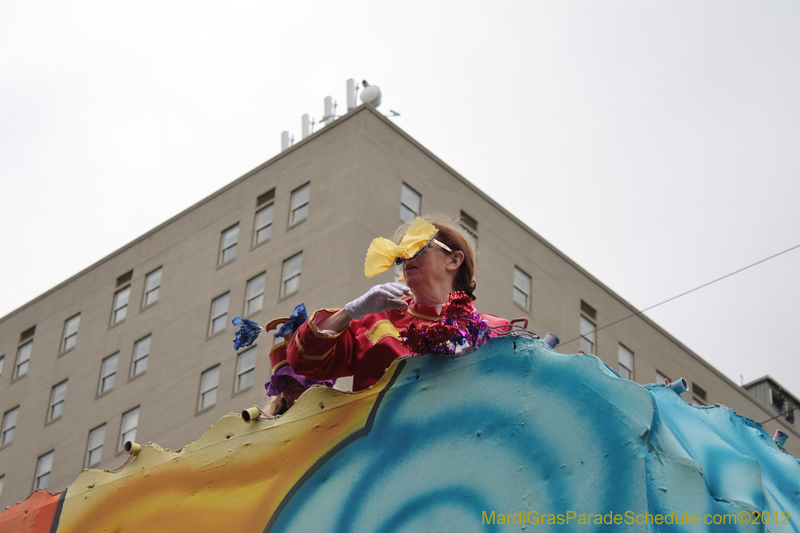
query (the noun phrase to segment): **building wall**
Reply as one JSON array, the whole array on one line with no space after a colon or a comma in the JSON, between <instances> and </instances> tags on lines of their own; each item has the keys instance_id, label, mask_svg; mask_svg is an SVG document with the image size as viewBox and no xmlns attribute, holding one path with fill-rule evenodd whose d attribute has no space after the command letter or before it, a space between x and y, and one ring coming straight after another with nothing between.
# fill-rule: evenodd
<instances>
[{"instance_id":1,"label":"building wall","mask_svg":"<svg viewBox=\"0 0 800 533\"><path fill-rule=\"evenodd\" d=\"M749 393L755 397L758 400L767 405L771 406L770 387L768 382L764 381L748 389Z\"/></svg>"},{"instance_id":2,"label":"building wall","mask_svg":"<svg viewBox=\"0 0 800 533\"><path fill-rule=\"evenodd\" d=\"M0 355L6 355L0 382L0 414L20 405L13 442L0 449L0 476L5 476L0 506L22 499L32 490L38 456L55 449L50 490L61 490L74 480L83 467L89 430L107 423L100 469L120 466L126 457L117 451L122 413L140 406L137 440L175 449L196 439L221 415L266 402L261 386L271 375L267 353L273 339L265 334L258 342L253 386L235 393L236 364L231 319L244 313L246 283L255 276L266 271L265 307L251 318L262 324L275 317L288 315L297 303L304 302L308 308L339 307L377 283L394 280L391 271L369 280L363 276L363 260L369 242L377 235L391 236L399 223L400 190L404 182L422 195L422 212L467 213L478 221L477 304L479 310L510 318L528 316L531 330L543 334L553 330L564 342L559 351L573 354L578 348L579 324L582 299L596 310L599 327L636 312L632 307L375 111L362 106L21 308L0 319ZM723 403L760 422L773 413L644 316L639 316L597 333L596 354L615 370L620 341L635 353L634 380L640 383L654 383L657 370L673 379L683 376L707 390L706 404ZM275 188L272 236L268 242L252 247L257 196ZM283 298L280 294L282 261L300 252L304 253L300 292ZM132 269L131 299L125 321L109 326L117 278ZM197 411L201 372L221 364L217 402L211 409ZM36 330L27 376L12 380L19 335L35 324ZM293 227L289 225L291 192L310 182L309 218ZM227 327L216 335L208 336L211 300L230 290ZM521 308L512 299L514 266L531 275L530 309ZM147 372L130 379L134 343L148 334L152 336ZM218 267L221 231L239 223L236 259ZM119 351L119 361L114 389L98 396L101 361ZM141 307L146 274L163 267L159 301L148 308ZM47 423L51 387L68 379L63 416ZM81 313L77 342L72 350L59 355L65 319ZM793 454L800 453L800 434L780 420L765 424L770 433L779 428L793 436L786 445Z\"/></svg>"}]
</instances>

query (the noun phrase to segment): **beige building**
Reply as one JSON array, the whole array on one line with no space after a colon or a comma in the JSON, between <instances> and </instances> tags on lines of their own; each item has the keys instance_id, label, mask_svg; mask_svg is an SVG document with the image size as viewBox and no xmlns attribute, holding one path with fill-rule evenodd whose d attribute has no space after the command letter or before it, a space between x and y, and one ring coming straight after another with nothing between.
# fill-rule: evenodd
<instances>
[{"instance_id":1,"label":"beige building","mask_svg":"<svg viewBox=\"0 0 800 533\"><path fill-rule=\"evenodd\" d=\"M796 421L797 409L800 408L800 401L774 379L770 376L765 376L743 385L748 392L760 402L770 407L775 417L779 417L796 427Z\"/></svg>"},{"instance_id":2,"label":"beige building","mask_svg":"<svg viewBox=\"0 0 800 533\"><path fill-rule=\"evenodd\" d=\"M39 486L62 491L85 467L112 468L123 464L122 444L128 439L174 449L197 439L219 416L265 401L262 385L271 375L267 353L274 339L266 334L250 349L234 352L232 317L247 316L262 324L275 317L287 315L301 301L309 308L341 306L377 283L394 279L391 271L371 280L363 276L364 253L372 237L390 236L402 220L433 211L459 216L478 249L478 310L509 318L529 317L532 332L556 332L564 343L559 350L571 354L582 348L597 355L620 374L643 384L656 382L657 376L688 379L692 390L683 397L697 404L722 403L759 422L775 416L773 410L731 381L650 320L640 315L598 332L593 330L632 314L635 309L372 108L361 106L166 222L0 320L0 506L12 505ZM788 451L800 454L800 433L781 417L764 425L771 434L778 428L789 434Z\"/></svg>"}]
</instances>

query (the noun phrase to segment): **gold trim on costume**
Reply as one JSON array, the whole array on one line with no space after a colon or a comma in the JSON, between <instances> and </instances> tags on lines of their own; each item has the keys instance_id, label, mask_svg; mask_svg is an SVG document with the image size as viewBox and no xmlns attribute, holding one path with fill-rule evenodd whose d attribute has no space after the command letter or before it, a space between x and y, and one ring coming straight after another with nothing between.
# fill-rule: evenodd
<instances>
[{"instance_id":1,"label":"gold trim on costume","mask_svg":"<svg viewBox=\"0 0 800 533\"><path fill-rule=\"evenodd\" d=\"M347 328L335 334L328 334L320 332L317 327L314 323L315 315L320 311L327 311L333 313L340 311L341 309L337 308L333 309L326 309L328 308L315 311L308 320L309 329L315 337L330 340L338 338Z\"/></svg>"},{"instance_id":2,"label":"gold trim on costume","mask_svg":"<svg viewBox=\"0 0 800 533\"><path fill-rule=\"evenodd\" d=\"M276 329L281 325L289 321L291 319L288 317L282 317L271 320L264 327L264 331L267 332Z\"/></svg>"},{"instance_id":3,"label":"gold trim on costume","mask_svg":"<svg viewBox=\"0 0 800 533\"><path fill-rule=\"evenodd\" d=\"M441 321L443 317L439 316L430 316L421 314L414 311L410 308L407 308L407 311L411 316L425 320L434 321Z\"/></svg>"},{"instance_id":4,"label":"gold trim on costume","mask_svg":"<svg viewBox=\"0 0 800 533\"><path fill-rule=\"evenodd\" d=\"M384 338L388 337L392 337L398 340L402 340L400 336L399 331L389 320L380 320L368 331L365 334L368 340L374 345Z\"/></svg>"},{"instance_id":5,"label":"gold trim on costume","mask_svg":"<svg viewBox=\"0 0 800 533\"><path fill-rule=\"evenodd\" d=\"M275 365L272 370L273 374L279 369L283 367L284 366L288 365L288 361L287 360L283 360Z\"/></svg>"},{"instance_id":6,"label":"gold trim on costume","mask_svg":"<svg viewBox=\"0 0 800 533\"><path fill-rule=\"evenodd\" d=\"M331 347L328 351L321 355L312 355L307 353L305 349L302 345L298 337L299 336L294 336L295 342L303 358L313 360L321 360L325 358L332 353L334 347Z\"/></svg>"},{"instance_id":7,"label":"gold trim on costume","mask_svg":"<svg viewBox=\"0 0 800 533\"><path fill-rule=\"evenodd\" d=\"M279 349L288 345L287 341L284 340L274 345L274 346L270 348L268 352L268 356L272 354L275 351Z\"/></svg>"}]
</instances>

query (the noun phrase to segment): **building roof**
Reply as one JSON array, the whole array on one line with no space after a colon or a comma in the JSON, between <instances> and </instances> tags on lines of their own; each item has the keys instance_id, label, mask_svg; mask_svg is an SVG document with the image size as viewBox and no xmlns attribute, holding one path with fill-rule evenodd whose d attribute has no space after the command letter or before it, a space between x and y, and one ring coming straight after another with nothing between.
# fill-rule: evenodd
<instances>
[{"instance_id":1,"label":"building roof","mask_svg":"<svg viewBox=\"0 0 800 533\"><path fill-rule=\"evenodd\" d=\"M784 395L792 399L795 405L800 405L800 400L773 378L769 375L766 375L741 386L746 390L750 390L754 387L766 381L770 387L779 391Z\"/></svg>"}]
</instances>

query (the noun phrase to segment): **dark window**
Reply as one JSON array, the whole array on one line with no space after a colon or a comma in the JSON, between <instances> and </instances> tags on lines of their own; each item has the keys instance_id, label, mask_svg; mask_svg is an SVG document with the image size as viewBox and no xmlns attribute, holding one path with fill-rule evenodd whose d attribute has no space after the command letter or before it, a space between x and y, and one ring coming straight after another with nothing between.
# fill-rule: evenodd
<instances>
[{"instance_id":1,"label":"dark window","mask_svg":"<svg viewBox=\"0 0 800 533\"><path fill-rule=\"evenodd\" d=\"M117 278L116 284L118 287L124 284L129 282L132 278L133 274L133 269Z\"/></svg>"},{"instance_id":2,"label":"dark window","mask_svg":"<svg viewBox=\"0 0 800 533\"><path fill-rule=\"evenodd\" d=\"M597 319L597 313L595 309L582 300L581 301L581 312L582 312L592 319L595 320Z\"/></svg>"},{"instance_id":3,"label":"dark window","mask_svg":"<svg viewBox=\"0 0 800 533\"><path fill-rule=\"evenodd\" d=\"M257 199L257 207L267 203L273 201L275 197L275 188L261 195Z\"/></svg>"},{"instance_id":4,"label":"dark window","mask_svg":"<svg viewBox=\"0 0 800 533\"><path fill-rule=\"evenodd\" d=\"M477 249L478 233L478 222L473 218L463 211L460 211L460 225L465 235L473 246L473 249Z\"/></svg>"},{"instance_id":5,"label":"dark window","mask_svg":"<svg viewBox=\"0 0 800 533\"><path fill-rule=\"evenodd\" d=\"M697 396L699 398L704 401L706 400L706 391L698 385L696 383L692 383L692 390L693 394Z\"/></svg>"},{"instance_id":6,"label":"dark window","mask_svg":"<svg viewBox=\"0 0 800 533\"><path fill-rule=\"evenodd\" d=\"M36 327L35 325L21 333L19 343L21 343L33 337L35 333Z\"/></svg>"}]
</instances>

